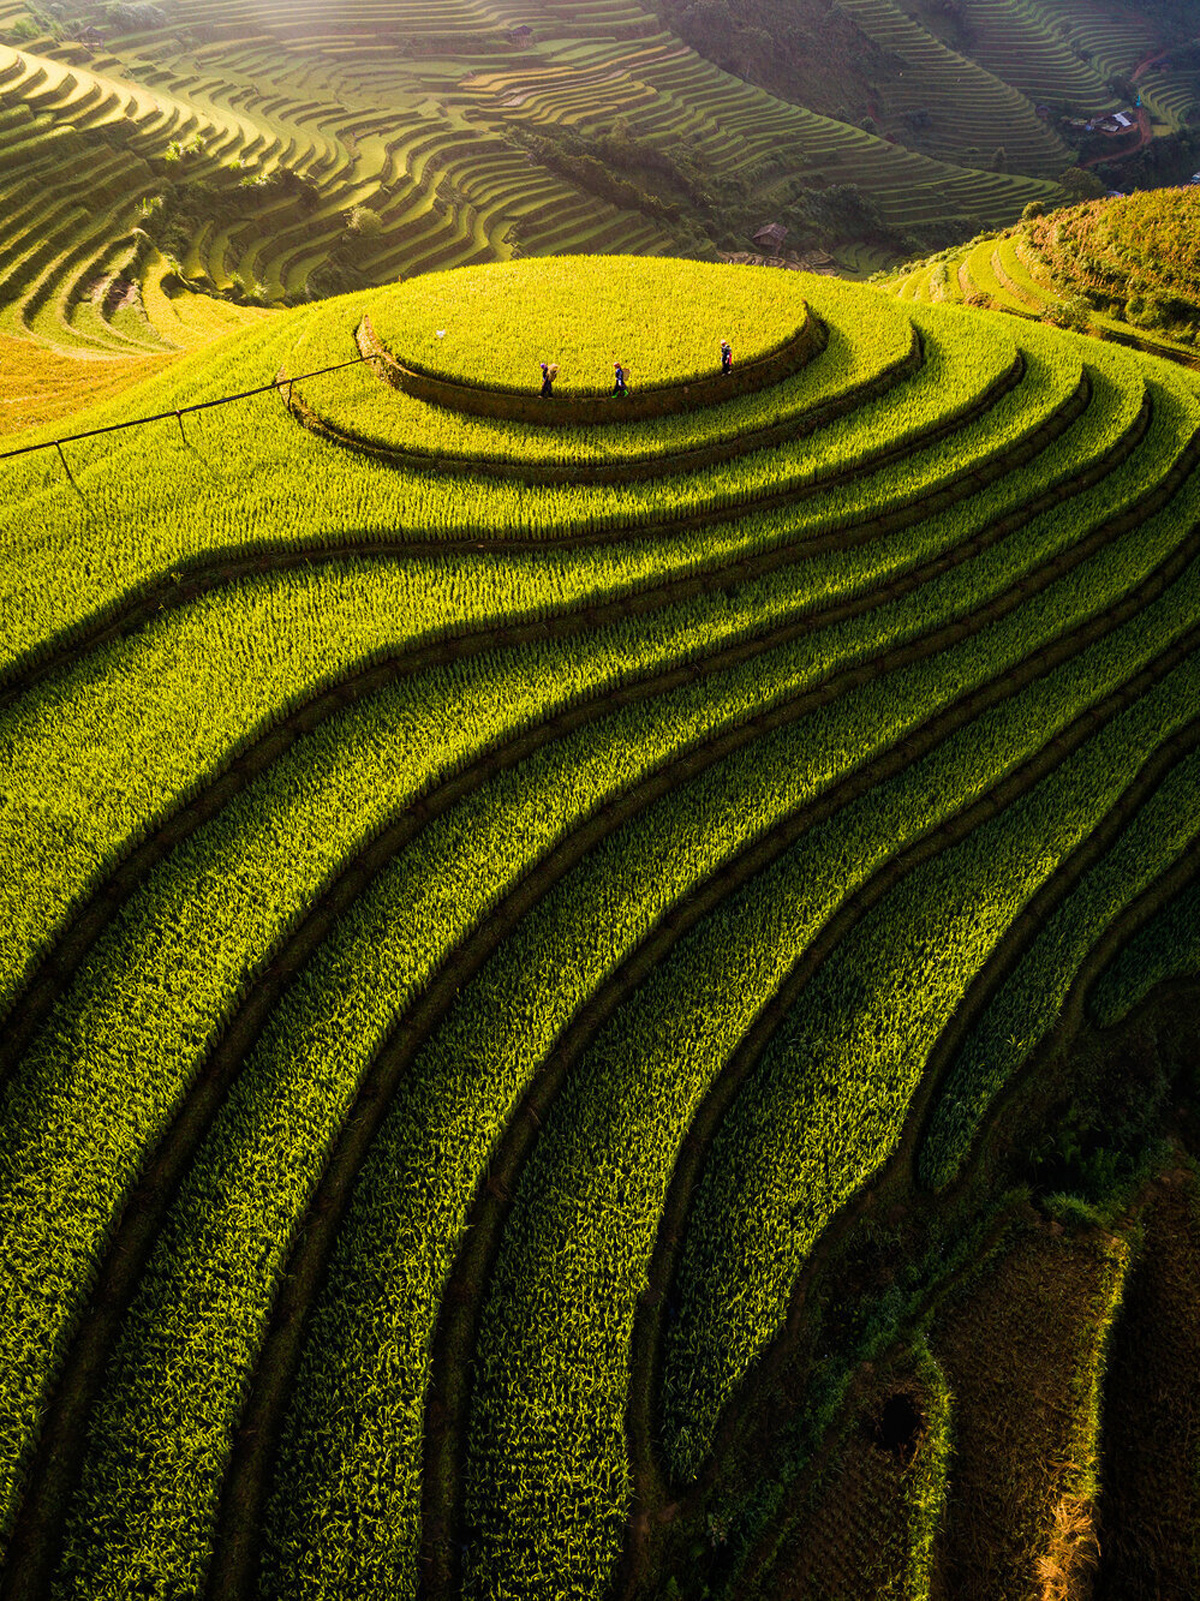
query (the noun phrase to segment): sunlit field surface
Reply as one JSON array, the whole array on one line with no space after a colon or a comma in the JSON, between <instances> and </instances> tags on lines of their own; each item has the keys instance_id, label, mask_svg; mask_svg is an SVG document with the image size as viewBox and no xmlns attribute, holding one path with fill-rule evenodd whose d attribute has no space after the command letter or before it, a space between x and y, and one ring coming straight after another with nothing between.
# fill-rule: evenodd
<instances>
[{"instance_id":1,"label":"sunlit field surface","mask_svg":"<svg viewBox=\"0 0 1200 1601\"><path fill-rule=\"evenodd\" d=\"M167 411L164 420L65 446L3 464L2 536L0 1103L0 1502L12 1593L64 1597L593 1597L678 1594L654 1566L675 1528L691 1530L715 1593L759 1595L765 1521L704 1500L735 1420L800 1327L797 1295L878 1190L922 1218L970 1193L1003 1108L1044 1086L1052 1050L1195 975L1200 766L1200 394L1189 371L1107 342L806 274L668 261L592 258L479 267L286 310L187 354L72 420L71 432ZM955 1472L958 1315L948 1302L916 1379L930 1448L905 1484L880 1492L880 1594L929 1594L932 1543ZM379 360L305 377L357 356L364 316L397 363L434 365L477 399L501 384L536 396L538 359L559 360L567 397L620 357L664 386L661 414L529 423L392 388ZM1092 1473L1101 1357L1128 1261L1124 1246L1095 1244L1076 1277L1090 1332L1046 1369L1088 1427L1037 1448ZM739 361L789 348L792 369L728 399L683 409L683 389L716 371L723 336ZM851 1380L833 1368L789 1400L800 1466ZM946 1245L946 1266L998 1249L999 1227ZM885 1360L845 1310L845 1350ZM269 392L196 413L185 407L278 381ZM1050 1260L1029 1246L1026 1283Z\"/></svg>"}]
</instances>

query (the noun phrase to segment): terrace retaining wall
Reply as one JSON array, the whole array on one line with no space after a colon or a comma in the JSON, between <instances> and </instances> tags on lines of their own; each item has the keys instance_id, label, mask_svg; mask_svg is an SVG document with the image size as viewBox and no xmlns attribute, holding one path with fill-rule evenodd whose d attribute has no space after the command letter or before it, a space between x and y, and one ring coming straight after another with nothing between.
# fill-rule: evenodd
<instances>
[{"instance_id":1,"label":"terrace retaining wall","mask_svg":"<svg viewBox=\"0 0 1200 1601\"><path fill-rule=\"evenodd\" d=\"M716 372L681 383L650 386L630 391L623 400L607 395L555 395L550 403L534 393L470 384L415 369L401 362L380 340L366 314L356 331L356 343L364 357L378 358L377 369L390 385L420 400L458 412L540 426L568 426L615 423L656 418L710 406L773 386L797 372L825 348L828 335L824 324L806 307L805 323L778 346L735 367L729 375Z\"/></svg>"}]
</instances>

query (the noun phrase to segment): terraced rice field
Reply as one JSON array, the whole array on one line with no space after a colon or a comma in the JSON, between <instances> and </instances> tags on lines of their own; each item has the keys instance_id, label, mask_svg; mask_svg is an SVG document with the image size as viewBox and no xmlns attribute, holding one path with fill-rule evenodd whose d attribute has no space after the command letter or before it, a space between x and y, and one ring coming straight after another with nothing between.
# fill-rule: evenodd
<instances>
[{"instance_id":1,"label":"terraced rice field","mask_svg":"<svg viewBox=\"0 0 1200 1601\"><path fill-rule=\"evenodd\" d=\"M0 730L4 765L0 1190L3 1596L534 1597L660 1593L654 1531L688 1524L724 1428L795 1321L795 1294L831 1237L884 1179L926 1204L968 1182L1005 1093L1038 1084L1093 994L1114 1013L1195 974L1200 671L1200 394L1190 373L1113 346L823 278L671 262L578 260L430 279L280 313L95 410L92 425L168 411L279 379L277 392L65 447L5 461ZM655 404L642 414L566 390L530 422L517 355L488 331L522 307L530 364L563 326L565 293L587 352L601 318ZM433 406L418 332L435 306L458 333ZM721 1546L730 1595L755 1536L717 1521L698 1548ZM913 1572L929 1573L929 1517L888 1524ZM738 329L733 398L721 398L717 340ZM370 322L373 359L341 372L300 376L355 355ZM1169 951L1145 943L1157 917L1172 919Z\"/></svg>"},{"instance_id":2,"label":"terraced rice field","mask_svg":"<svg viewBox=\"0 0 1200 1601\"><path fill-rule=\"evenodd\" d=\"M18 206L0 287L11 329L69 352L188 348L205 335L202 292L239 290L266 303L304 296L311 276L352 243L354 272L368 284L434 268L510 256L509 232L524 221L526 246L573 244L578 248L668 249L671 237L642 217L622 213L546 172L530 187L521 158L442 99L467 68L385 71L302 53L290 60L287 43L268 39L232 55L227 45L196 50L169 67L155 41L131 41L129 57L63 61L0 46L0 84L6 120L0 127L0 171L9 205ZM189 224L190 238L172 263L157 263L144 244L145 211L167 182L216 182L232 220ZM239 190L240 175L263 183L285 170L313 185L317 203L299 211L271 191ZM378 222L362 242L346 231L355 206L374 212ZM162 306L163 278L168 278L171 306Z\"/></svg>"},{"instance_id":3,"label":"terraced rice field","mask_svg":"<svg viewBox=\"0 0 1200 1601\"><path fill-rule=\"evenodd\" d=\"M1036 104L1074 107L1081 114L1110 109L1116 102L1100 68L1071 49L1062 26L1055 26L1055 12L1033 0L973 0L969 10L972 58ZM1076 21L1085 7L1075 7Z\"/></svg>"},{"instance_id":4,"label":"terraced rice field","mask_svg":"<svg viewBox=\"0 0 1200 1601\"><path fill-rule=\"evenodd\" d=\"M18 433L79 411L81 403L79 370L75 363L65 363L58 354L27 341L0 335L0 436ZM95 402L140 382L164 363L164 357L148 356L140 361L96 361L84 369L88 380L85 404Z\"/></svg>"},{"instance_id":5,"label":"terraced rice field","mask_svg":"<svg viewBox=\"0 0 1200 1601\"><path fill-rule=\"evenodd\" d=\"M357 0L333 14L311 3L242 7L229 0L199 0L161 27L120 33L103 21L104 43L72 41L47 14L4 0L0 20L0 197L7 223L0 249L0 330L74 355L127 355L190 348L239 321L234 306L211 310L212 293L270 306L453 266L556 253L713 254L707 235L666 214L646 196L606 195L560 164L530 158L516 136L574 131L592 139L623 117L633 137L679 151L765 221L789 205L798 184L816 191L852 183L872 202L889 237L829 239L852 274L896 256L896 234L1009 224L1030 200L1057 198L1054 181L1072 157L1037 105L1093 112L1115 105L1109 78L1131 73L1162 41L1149 23L1086 1L1063 12L1055 0L969 0L957 32L946 16L918 18L892 0L847 0L845 12L878 58L869 96L879 134L800 108L716 67L635 0L462 0L432 10L411 0ZM1188 114L1192 85L1185 75L1151 65L1138 81L1158 117L1174 127ZM168 226L160 203L205 183L210 190ZM284 173L310 188L278 188ZM736 253L750 237L721 242Z\"/></svg>"},{"instance_id":6,"label":"terraced rice field","mask_svg":"<svg viewBox=\"0 0 1200 1601\"><path fill-rule=\"evenodd\" d=\"M1196 342L1200 329L1200 263L1196 249L1196 223L1200 213L1200 192L1187 186L1135 193L1120 199L1092 201L1032 218L1002 233L984 235L889 277L896 293L903 300L959 301L1072 327L1195 367L1200 365Z\"/></svg>"},{"instance_id":7,"label":"terraced rice field","mask_svg":"<svg viewBox=\"0 0 1200 1601\"><path fill-rule=\"evenodd\" d=\"M1038 0L1037 6L1027 6L1064 41L1080 63L1104 82L1115 76L1134 79L1143 102L1163 125L1177 130L1193 120L1200 101L1200 79L1185 50L1173 58L1166 47L1187 43L1195 34L1183 13L1167 36L1159 36L1154 17L1133 7L1119 6L1093 0Z\"/></svg>"},{"instance_id":8,"label":"terraced rice field","mask_svg":"<svg viewBox=\"0 0 1200 1601\"><path fill-rule=\"evenodd\" d=\"M1073 4L1066 0L1039 0L1038 12L1065 40L1079 59L1092 67L1103 78L1129 72L1157 43L1153 23L1130 8L1115 9L1105 4L1088 3Z\"/></svg>"},{"instance_id":9,"label":"terraced rice field","mask_svg":"<svg viewBox=\"0 0 1200 1601\"><path fill-rule=\"evenodd\" d=\"M122 33L103 23L103 45L36 32L48 19L11 0L0 11L10 43L0 45L0 198L7 220L0 252L0 330L76 355L125 355L193 347L212 335L214 320L236 326L236 308L208 309L213 294L271 306L454 266L560 253L716 254L709 237L686 226L689 201L676 195L682 223L646 197L608 196L559 164L531 158L515 136L576 130L592 138L623 117L633 137L681 151L763 221L788 203L796 186L857 185L891 230L926 229L958 216L966 227L1010 222L1029 200L1050 198L1067 153L1022 92L944 47L881 0L855 0L861 24L891 48L891 28L919 36L920 70L896 91L897 144L779 99L712 65L634 0L463 1L450 7L358 1L332 15L317 5L239 7L230 0L199 0L161 27ZM937 106L937 137L919 150L904 148L904 111L923 99ZM1010 172L986 171L1000 142L1008 146ZM847 262L882 246L846 238Z\"/></svg>"},{"instance_id":10,"label":"terraced rice field","mask_svg":"<svg viewBox=\"0 0 1200 1601\"><path fill-rule=\"evenodd\" d=\"M981 168L989 163L996 148L998 130L1003 130L1003 146L1015 170L1054 177L1070 162L1067 148L1036 112L1027 95L945 45L892 0L846 0L846 11L879 47L904 63L888 96L889 109L896 118L918 111L926 118L928 152L953 162L968 154L968 163Z\"/></svg>"}]
</instances>

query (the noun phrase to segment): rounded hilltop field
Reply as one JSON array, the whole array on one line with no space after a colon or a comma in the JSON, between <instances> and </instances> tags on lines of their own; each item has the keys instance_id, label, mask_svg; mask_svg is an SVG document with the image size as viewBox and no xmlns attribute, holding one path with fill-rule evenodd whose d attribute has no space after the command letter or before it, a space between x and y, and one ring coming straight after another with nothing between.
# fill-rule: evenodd
<instances>
[{"instance_id":1,"label":"rounded hilltop field","mask_svg":"<svg viewBox=\"0 0 1200 1601\"><path fill-rule=\"evenodd\" d=\"M633 386L676 384L719 368L721 339L727 338L742 360L762 356L793 335L804 319L804 299L783 273L738 272L714 265L651 257L595 258L566 256L536 259L424 276L385 291L372 299L371 320L382 342L411 368L481 387L525 391L536 389L542 359L559 366L555 392L565 395L609 393L615 360L630 368Z\"/></svg>"},{"instance_id":2,"label":"rounded hilltop field","mask_svg":"<svg viewBox=\"0 0 1200 1601\"><path fill-rule=\"evenodd\" d=\"M1102 1500L1109 1465L1127 1456L1141 1403L1137 1362L1104 1362L1143 1242L1188 1229L1185 1174L1154 1227L1141 1228L1170 1135L1189 1151L1200 995L1200 387L1188 369L1113 344L801 272L584 257L445 274L294 308L234 334L83 415L59 454L52 429L17 436L0 485L8 558L0 582L0 1175L3 1595L67 1597L634 1599L967 1593L1025 1597L1033 1564L1106 1517L1100 1577L1120 1595L1151 1511L1161 1560L1187 1567L1197 1490L1182 1452L1163 1455L1172 1510ZM1170 1373L1179 1417L1200 1421L1200 1376L1168 1358L1172 1327L1138 1301L1146 1374ZM645 415L602 392L615 332ZM548 356L569 380L548 424L527 421ZM972 1370L971 1351L1017 1379L997 1394ZM999 1479L985 1471L998 1434L1017 1442ZM1025 1337L1046 1383L1028 1394Z\"/></svg>"}]
</instances>

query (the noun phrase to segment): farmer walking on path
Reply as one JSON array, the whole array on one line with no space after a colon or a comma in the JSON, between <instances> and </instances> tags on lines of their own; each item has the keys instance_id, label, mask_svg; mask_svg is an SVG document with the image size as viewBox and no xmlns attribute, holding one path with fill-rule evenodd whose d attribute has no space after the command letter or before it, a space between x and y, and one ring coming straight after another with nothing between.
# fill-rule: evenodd
<instances>
[{"instance_id":1,"label":"farmer walking on path","mask_svg":"<svg viewBox=\"0 0 1200 1601\"><path fill-rule=\"evenodd\" d=\"M733 360L731 347L727 339L721 340L721 370L724 375L729 375L732 370Z\"/></svg>"},{"instance_id":2,"label":"farmer walking on path","mask_svg":"<svg viewBox=\"0 0 1200 1601\"><path fill-rule=\"evenodd\" d=\"M627 373L618 360L614 365L614 371L615 375L613 393L613 397L627 397Z\"/></svg>"},{"instance_id":3,"label":"farmer walking on path","mask_svg":"<svg viewBox=\"0 0 1200 1601\"><path fill-rule=\"evenodd\" d=\"M553 384L558 372L558 366L554 364L548 364L542 361L540 368L542 375L542 382L540 394L540 398L552 398L553 392Z\"/></svg>"}]
</instances>

